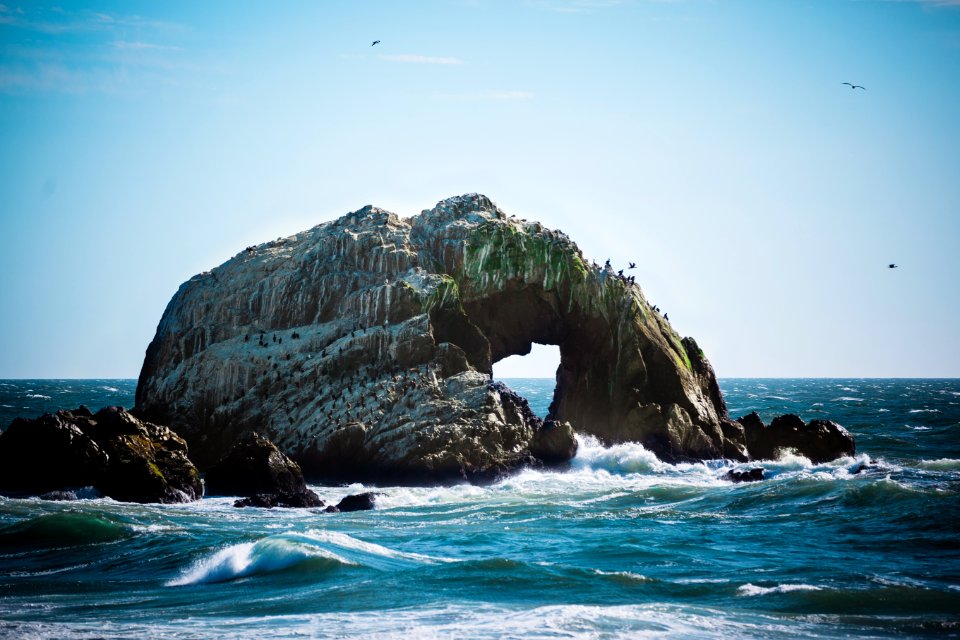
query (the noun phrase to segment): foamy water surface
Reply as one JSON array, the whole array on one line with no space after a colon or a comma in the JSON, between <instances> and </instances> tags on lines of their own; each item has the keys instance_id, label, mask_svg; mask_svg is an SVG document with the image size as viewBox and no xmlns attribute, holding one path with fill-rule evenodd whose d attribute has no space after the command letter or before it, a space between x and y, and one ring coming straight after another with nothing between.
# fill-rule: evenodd
<instances>
[{"instance_id":1,"label":"foamy water surface","mask_svg":"<svg viewBox=\"0 0 960 640\"><path fill-rule=\"evenodd\" d=\"M380 492L375 511L338 514L309 510L234 509L230 497L182 505L130 505L97 498L65 503L0 498L0 636L33 638L146 637L214 638L359 637L381 638L806 637L956 637L960 632L960 437L960 412L948 403L960 389L957 381L781 380L724 380L722 386L735 416L757 409L765 419L787 411L839 420L857 436L858 455L818 465L796 455L763 462L765 481L732 485L720 478L727 470L754 466L720 461L670 466L635 443L607 447L581 436L579 456L564 470L524 470L492 484L427 487L315 486L328 502L366 489ZM553 381L509 380L541 412L548 405ZM0 387L0 402L14 405L29 387L34 394L57 396L33 380L28 388ZM125 387L120 381L89 381L101 393Z\"/></svg>"}]
</instances>

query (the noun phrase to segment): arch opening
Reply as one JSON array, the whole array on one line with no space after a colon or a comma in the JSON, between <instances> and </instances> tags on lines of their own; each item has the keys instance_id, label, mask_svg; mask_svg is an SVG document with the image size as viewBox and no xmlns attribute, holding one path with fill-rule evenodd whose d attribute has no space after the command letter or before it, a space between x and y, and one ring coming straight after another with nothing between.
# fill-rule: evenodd
<instances>
[{"instance_id":1,"label":"arch opening","mask_svg":"<svg viewBox=\"0 0 960 640\"><path fill-rule=\"evenodd\" d=\"M528 401L533 412L541 418L546 418L555 393L556 381L556 372L560 363L560 350L558 345L532 343L530 351L527 355L510 355L493 364L493 379L504 383L514 391L522 396Z\"/></svg>"}]
</instances>

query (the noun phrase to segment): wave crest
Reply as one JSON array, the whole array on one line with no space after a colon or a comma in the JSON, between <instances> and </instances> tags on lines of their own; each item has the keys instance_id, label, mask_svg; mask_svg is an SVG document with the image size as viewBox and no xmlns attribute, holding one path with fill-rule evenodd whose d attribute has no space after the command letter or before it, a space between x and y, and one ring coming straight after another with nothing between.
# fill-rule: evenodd
<instances>
[{"instance_id":1,"label":"wave crest","mask_svg":"<svg viewBox=\"0 0 960 640\"><path fill-rule=\"evenodd\" d=\"M312 530L302 533L286 533L269 536L256 541L231 545L201 559L175 579L168 582L166 586L179 586L223 582L250 576L267 574L290 570L301 570L312 573L322 573L344 566L364 566L380 569L387 569L399 566L449 560L393 550L383 546L359 540L343 533Z\"/></svg>"}]
</instances>

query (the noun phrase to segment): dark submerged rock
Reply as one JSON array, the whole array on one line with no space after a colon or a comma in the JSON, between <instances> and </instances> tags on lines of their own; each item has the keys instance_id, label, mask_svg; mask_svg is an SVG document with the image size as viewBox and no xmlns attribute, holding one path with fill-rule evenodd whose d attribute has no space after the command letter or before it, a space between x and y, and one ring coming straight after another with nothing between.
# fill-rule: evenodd
<instances>
[{"instance_id":1,"label":"dark submerged rock","mask_svg":"<svg viewBox=\"0 0 960 640\"><path fill-rule=\"evenodd\" d=\"M335 507L338 512L348 512L366 510L372 510L375 504L377 493L373 492L366 492L361 494L349 495L343 498Z\"/></svg>"},{"instance_id":2,"label":"dark submerged rock","mask_svg":"<svg viewBox=\"0 0 960 640\"><path fill-rule=\"evenodd\" d=\"M91 486L104 495L120 501L176 503L194 500L202 497L202 484L198 471L187 457L187 443L167 427L140 420L120 407L107 407L93 415L85 406L75 411L60 411L33 420L17 419L0 438L0 488L37 494Z\"/></svg>"},{"instance_id":3,"label":"dark submerged rock","mask_svg":"<svg viewBox=\"0 0 960 640\"><path fill-rule=\"evenodd\" d=\"M722 478L735 483L760 481L764 479L764 468L759 467L743 470L729 470Z\"/></svg>"},{"instance_id":4,"label":"dark submerged rock","mask_svg":"<svg viewBox=\"0 0 960 640\"><path fill-rule=\"evenodd\" d=\"M61 411L54 414L47 414L35 419L16 418L0 437L0 489L4 490L39 494L47 492L91 485L100 480L100 476L108 464L108 456L99 445L80 429L70 412Z\"/></svg>"},{"instance_id":5,"label":"dark submerged rock","mask_svg":"<svg viewBox=\"0 0 960 640\"><path fill-rule=\"evenodd\" d=\"M207 494L219 495L252 496L258 494L297 494L307 490L300 467L282 452L270 441L257 433L251 432L242 436L224 458L207 470L205 478Z\"/></svg>"},{"instance_id":6,"label":"dark submerged rock","mask_svg":"<svg viewBox=\"0 0 960 640\"><path fill-rule=\"evenodd\" d=\"M818 464L842 457L855 455L856 450L853 436L844 428L835 422L817 419L806 423L797 415L789 414L777 417L766 427L757 413L752 413L737 420L744 428L748 450L752 459L775 459L782 449L792 450Z\"/></svg>"},{"instance_id":7,"label":"dark submerged rock","mask_svg":"<svg viewBox=\"0 0 960 640\"><path fill-rule=\"evenodd\" d=\"M274 508L315 508L322 507L326 504L316 493L308 489L302 491L291 493L259 494L236 500L233 506L239 508L245 507Z\"/></svg>"}]
</instances>

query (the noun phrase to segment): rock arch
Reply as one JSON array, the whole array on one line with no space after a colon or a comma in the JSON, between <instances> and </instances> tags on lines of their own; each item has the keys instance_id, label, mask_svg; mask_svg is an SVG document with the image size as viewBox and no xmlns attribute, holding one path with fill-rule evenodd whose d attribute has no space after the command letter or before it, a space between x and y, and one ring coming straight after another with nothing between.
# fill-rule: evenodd
<instances>
[{"instance_id":1,"label":"rock arch","mask_svg":"<svg viewBox=\"0 0 960 640\"><path fill-rule=\"evenodd\" d=\"M665 459L745 458L743 429L729 421L712 368L692 339L682 339L645 300L639 287L608 269L589 264L567 235L502 213L486 196L474 194L445 200L409 220L370 206L291 237L248 248L224 264L185 283L169 303L146 354L137 390L137 410L171 425L187 438L198 464L209 464L246 428L264 432L309 473L354 478L379 476L435 478L500 472L529 460L548 431L518 396L491 381L492 363L506 356L529 352L531 342L559 345L562 357L547 425L566 423L609 442L639 441Z\"/></svg>"}]
</instances>

